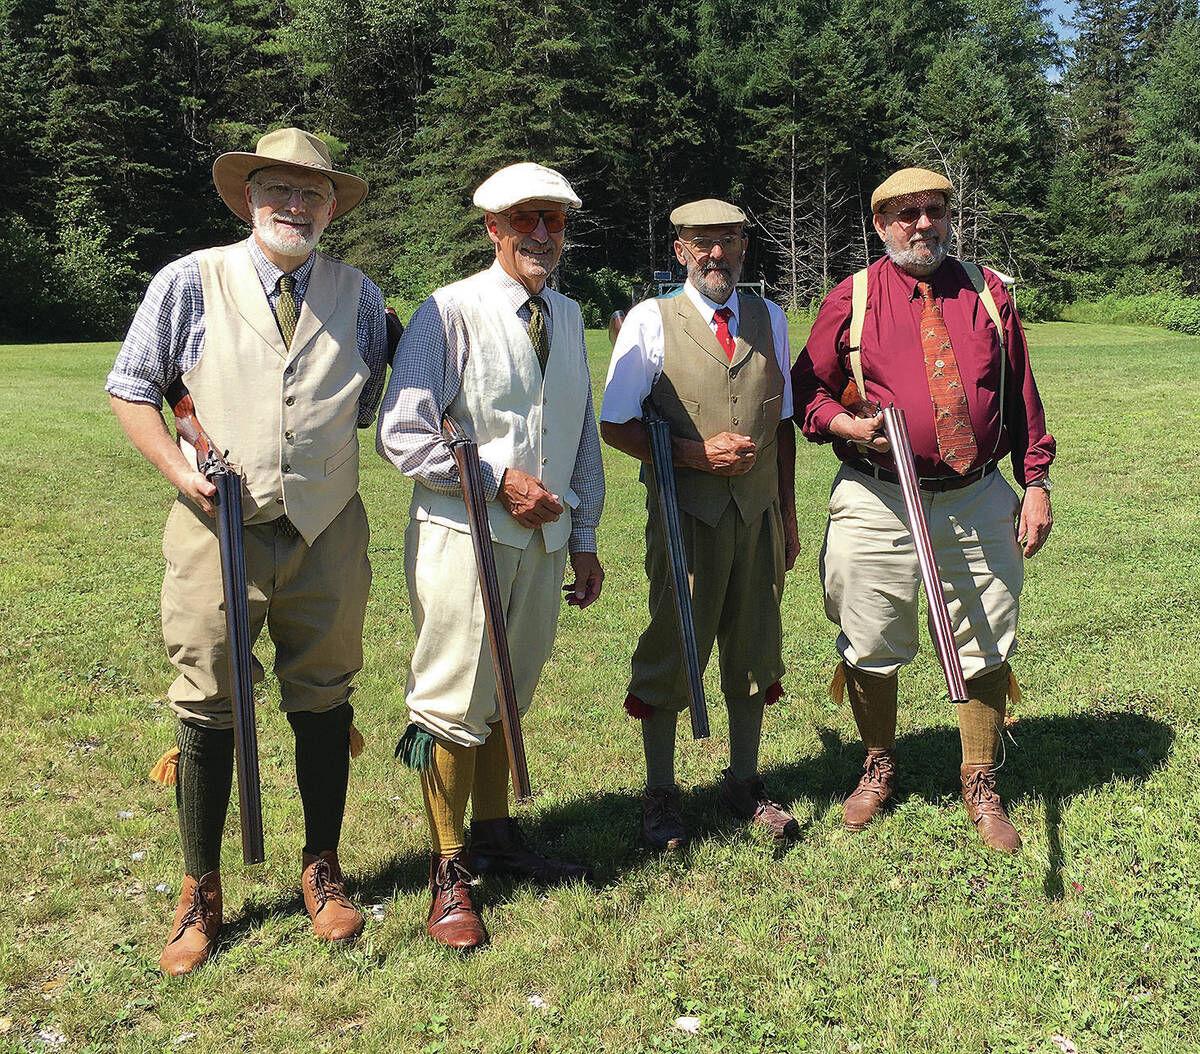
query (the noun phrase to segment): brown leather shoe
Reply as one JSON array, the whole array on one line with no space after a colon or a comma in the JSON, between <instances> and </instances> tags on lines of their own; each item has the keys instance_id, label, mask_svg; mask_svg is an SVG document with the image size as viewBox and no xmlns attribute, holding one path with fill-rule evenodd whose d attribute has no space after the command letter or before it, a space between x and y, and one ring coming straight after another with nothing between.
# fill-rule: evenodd
<instances>
[{"instance_id":1,"label":"brown leather shoe","mask_svg":"<svg viewBox=\"0 0 1200 1054\"><path fill-rule=\"evenodd\" d=\"M850 830L862 830L891 800L895 792L896 769L894 751L890 749L875 748L868 749L863 773L855 789L844 803L843 825Z\"/></svg>"},{"instance_id":2,"label":"brown leather shoe","mask_svg":"<svg viewBox=\"0 0 1200 1054\"><path fill-rule=\"evenodd\" d=\"M1009 853L1017 852L1022 844L1020 836L1008 818L1004 805L996 789L996 770L993 764L963 764L960 771L964 802L968 816L974 824L984 844L990 848Z\"/></svg>"},{"instance_id":3,"label":"brown leather shoe","mask_svg":"<svg viewBox=\"0 0 1200 1054\"><path fill-rule=\"evenodd\" d=\"M688 845L689 837L682 817L679 787L673 785L669 787L648 788L644 791L642 803L643 814L642 823L642 837L649 847L658 852L669 851L673 852L680 851Z\"/></svg>"},{"instance_id":4,"label":"brown leather shoe","mask_svg":"<svg viewBox=\"0 0 1200 1054\"><path fill-rule=\"evenodd\" d=\"M213 871L197 879L189 875L184 877L179 901L175 913L171 935L161 955L159 965L163 972L172 976L183 976L206 962L211 955L222 924L222 892L219 872Z\"/></svg>"},{"instance_id":5,"label":"brown leather shoe","mask_svg":"<svg viewBox=\"0 0 1200 1054\"><path fill-rule=\"evenodd\" d=\"M470 885L476 880L463 864L465 851L449 856L432 855L430 873L431 905L426 931L434 940L457 950L468 951L487 944L489 936L471 899Z\"/></svg>"},{"instance_id":6,"label":"brown leather shoe","mask_svg":"<svg viewBox=\"0 0 1200 1054\"><path fill-rule=\"evenodd\" d=\"M528 847L516 819L506 817L482 821L472 821L470 828L470 860L475 872L482 874L501 874L531 881L540 885L552 885L590 878L587 867L544 856Z\"/></svg>"},{"instance_id":7,"label":"brown leather shoe","mask_svg":"<svg viewBox=\"0 0 1200 1054\"><path fill-rule=\"evenodd\" d=\"M314 933L319 939L335 942L350 941L362 932L364 921L362 914L355 908L345 892L344 880L335 850L326 850L315 856L307 853L303 854L302 890L306 909L312 921Z\"/></svg>"},{"instance_id":8,"label":"brown leather shoe","mask_svg":"<svg viewBox=\"0 0 1200 1054\"><path fill-rule=\"evenodd\" d=\"M723 771L720 789L722 797L730 811L740 819L758 824L766 828L777 841L787 841L796 838L799 833L799 825L792 815L780 804L767 797L762 780L757 777L747 780L737 779L728 768Z\"/></svg>"}]
</instances>

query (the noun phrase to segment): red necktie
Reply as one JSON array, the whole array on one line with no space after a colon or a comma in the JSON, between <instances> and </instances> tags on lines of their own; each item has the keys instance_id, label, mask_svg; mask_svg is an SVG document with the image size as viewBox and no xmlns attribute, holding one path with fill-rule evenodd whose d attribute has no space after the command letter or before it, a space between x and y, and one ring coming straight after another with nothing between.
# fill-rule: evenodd
<instances>
[{"instance_id":1,"label":"red necktie","mask_svg":"<svg viewBox=\"0 0 1200 1054\"><path fill-rule=\"evenodd\" d=\"M919 282L917 288L923 301L920 329L928 385L934 411L938 450L942 461L958 474L965 474L975 462L978 452L976 439L970 419L968 405L950 338L940 307L935 303L931 283Z\"/></svg>"},{"instance_id":2,"label":"red necktie","mask_svg":"<svg viewBox=\"0 0 1200 1054\"><path fill-rule=\"evenodd\" d=\"M718 341L726 353L728 360L732 362L735 349L735 340L730 332L728 323L733 314L732 309L726 306L715 310L714 317L716 327L715 334Z\"/></svg>"}]
</instances>

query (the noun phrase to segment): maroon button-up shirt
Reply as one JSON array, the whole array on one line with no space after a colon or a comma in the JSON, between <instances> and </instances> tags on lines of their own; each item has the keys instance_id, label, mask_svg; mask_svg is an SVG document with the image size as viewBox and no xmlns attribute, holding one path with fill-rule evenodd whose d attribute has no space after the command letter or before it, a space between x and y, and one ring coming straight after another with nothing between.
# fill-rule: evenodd
<instances>
[{"instance_id":1,"label":"maroon button-up shirt","mask_svg":"<svg viewBox=\"0 0 1200 1054\"><path fill-rule=\"evenodd\" d=\"M1005 381L1005 408L999 406L1001 340L992 322L959 262L951 257L928 279L942 311L955 354L978 447L977 466L1011 453L1014 477L1022 485L1046 477L1055 454L1055 439L1048 433L1019 318L1000 280L988 270L984 272L1004 326L1008 359ZM939 457L934 419L919 328L922 304L916 281L885 257L870 265L861 350L866 398L882 406L896 405L904 411L919 477L956 475ZM844 461L861 461L862 456L849 442L830 436L829 423L844 410L838 399L852 375L848 357L852 281L849 277L833 289L822 304L807 343L792 368L796 418L806 438L816 443L833 441L835 453ZM891 455L871 455L878 465L894 471Z\"/></svg>"}]
</instances>

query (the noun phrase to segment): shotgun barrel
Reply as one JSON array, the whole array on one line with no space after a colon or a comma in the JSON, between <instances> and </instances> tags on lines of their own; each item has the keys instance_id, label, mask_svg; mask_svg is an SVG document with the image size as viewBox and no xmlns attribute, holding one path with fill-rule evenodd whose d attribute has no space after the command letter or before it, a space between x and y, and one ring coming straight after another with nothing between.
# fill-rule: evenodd
<instances>
[{"instance_id":1,"label":"shotgun barrel","mask_svg":"<svg viewBox=\"0 0 1200 1054\"><path fill-rule=\"evenodd\" d=\"M182 381L176 381L165 394L174 414L178 436L196 450L198 470L216 486L217 530L222 573L228 652L243 859L247 865L265 861L260 773L251 664L251 649L244 544L241 478L212 442L197 418L193 401Z\"/></svg>"},{"instance_id":2,"label":"shotgun barrel","mask_svg":"<svg viewBox=\"0 0 1200 1054\"><path fill-rule=\"evenodd\" d=\"M505 740L514 795L519 801L530 798L532 794L526 753L512 670L504 607L498 581L477 444L469 438L459 424L449 414L443 418L443 432L458 469L474 551L484 609L485 623L492 659L503 734Z\"/></svg>"},{"instance_id":3,"label":"shotgun barrel","mask_svg":"<svg viewBox=\"0 0 1200 1054\"><path fill-rule=\"evenodd\" d=\"M643 405L643 422L649 438L653 481L665 538L677 624L685 670L693 739L708 738L710 731L703 680L703 671L699 660L690 590L690 581L679 517L670 427L647 399Z\"/></svg>"},{"instance_id":4,"label":"shotgun barrel","mask_svg":"<svg viewBox=\"0 0 1200 1054\"><path fill-rule=\"evenodd\" d=\"M886 435L890 445L916 551L921 577L925 588L930 614L931 634L945 677L950 698L954 703L966 703L969 697L937 565L935 553L921 499L916 471L904 413L896 405L882 409Z\"/></svg>"}]
</instances>

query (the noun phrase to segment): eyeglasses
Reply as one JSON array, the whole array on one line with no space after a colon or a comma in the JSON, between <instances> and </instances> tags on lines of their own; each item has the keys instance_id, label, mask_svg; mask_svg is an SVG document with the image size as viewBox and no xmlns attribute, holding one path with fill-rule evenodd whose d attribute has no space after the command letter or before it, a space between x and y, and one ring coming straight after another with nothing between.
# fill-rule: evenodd
<instances>
[{"instance_id":1,"label":"eyeglasses","mask_svg":"<svg viewBox=\"0 0 1200 1054\"><path fill-rule=\"evenodd\" d=\"M718 245L722 250L723 254L728 255L741 245L744 236L739 234L728 234L715 239L702 237L694 238L689 240L679 239L692 248L696 254L702 256L709 255Z\"/></svg>"},{"instance_id":2,"label":"eyeglasses","mask_svg":"<svg viewBox=\"0 0 1200 1054\"><path fill-rule=\"evenodd\" d=\"M902 224L911 225L917 222L922 214L926 215L930 221L936 222L944 219L948 211L946 205L932 205L919 207L914 206L895 211L890 211L884 214L897 218Z\"/></svg>"},{"instance_id":3,"label":"eyeglasses","mask_svg":"<svg viewBox=\"0 0 1200 1054\"><path fill-rule=\"evenodd\" d=\"M329 192L310 187L300 187L276 181L267 183L255 184L264 200L274 205L288 204L294 195L299 194L304 205L310 209L315 209L327 203L331 196Z\"/></svg>"},{"instance_id":4,"label":"eyeglasses","mask_svg":"<svg viewBox=\"0 0 1200 1054\"><path fill-rule=\"evenodd\" d=\"M545 224L545 228L548 233L560 233L565 229L567 221L565 212L558 210L522 210L518 211L502 213L512 228L520 234L529 234L534 232L538 226L539 220Z\"/></svg>"}]
</instances>

